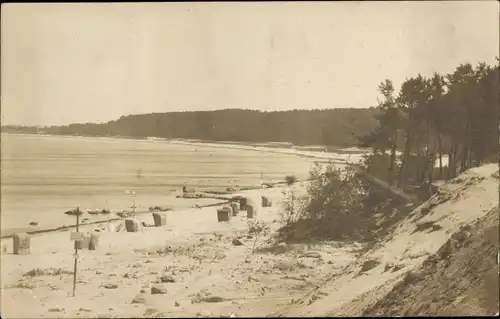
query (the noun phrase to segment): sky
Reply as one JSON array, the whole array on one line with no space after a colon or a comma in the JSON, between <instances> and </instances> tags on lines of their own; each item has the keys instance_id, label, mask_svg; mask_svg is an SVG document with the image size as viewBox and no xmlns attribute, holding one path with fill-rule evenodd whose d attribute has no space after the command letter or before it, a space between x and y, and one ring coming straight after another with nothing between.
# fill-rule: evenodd
<instances>
[{"instance_id":1,"label":"sky","mask_svg":"<svg viewBox=\"0 0 500 319\"><path fill-rule=\"evenodd\" d=\"M377 86L385 79L392 79L397 89L407 77L451 72L461 63L494 62L499 50L499 3L495 1L416 2L293 2L123 3L1 4L1 125L61 125L90 122L99 123L117 119L122 115L161 112L207 110L233 108L269 110L344 108L348 107L363 108L377 105Z\"/></svg>"}]
</instances>

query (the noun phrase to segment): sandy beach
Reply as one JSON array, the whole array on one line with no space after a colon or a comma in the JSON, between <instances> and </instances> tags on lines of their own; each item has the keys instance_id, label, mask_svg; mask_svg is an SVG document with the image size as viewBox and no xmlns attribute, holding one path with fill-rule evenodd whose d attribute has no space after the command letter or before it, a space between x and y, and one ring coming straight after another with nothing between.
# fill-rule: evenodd
<instances>
[{"instance_id":1,"label":"sandy beach","mask_svg":"<svg viewBox=\"0 0 500 319\"><path fill-rule=\"evenodd\" d=\"M7 253L2 255L2 278L11 278L2 282L2 314L8 317L32 317L40 315L50 317L93 317L104 314L128 317L151 315L161 313L176 317L181 317L212 314L216 315L236 313L240 316L266 315L270 309L287 305L291 298L299 298L309 289L322 281L333 272L339 271L354 260L357 246L348 247L335 243L330 243L319 250L325 259L318 258L316 254L307 255L316 248L303 245L288 248L285 256L257 253L252 255L253 238L248 238L247 218L244 211L227 223L217 223L215 207L168 212L167 226L159 228L143 228L139 233L115 232L101 233L99 250L80 252L76 297L71 297L72 287L73 248L69 232L58 232L36 236L32 240L32 254L25 256L11 255L11 241L3 239L2 244L8 247ZM28 282L38 287L33 289L11 288L27 272L33 269L33 265L41 269L63 269L62 273L56 276L46 275L31 277ZM269 225L274 231L279 225L279 206L275 204L272 208L260 208L257 219ZM196 302L197 296L201 298L205 292L224 301L215 303ZM265 189L265 194L279 203L282 188ZM240 193L254 198L260 202L261 189ZM159 286L167 290L165 294L151 295L152 286ZM176 282L156 283L162 275L171 276ZM142 215L137 218L151 223L152 216ZM231 241L239 237L243 245L235 247ZM118 285L111 293L105 288L106 284ZM139 295L146 299L139 303L131 303ZM261 245L266 238L262 238L256 245Z\"/></svg>"},{"instance_id":2,"label":"sandy beach","mask_svg":"<svg viewBox=\"0 0 500 319\"><path fill-rule=\"evenodd\" d=\"M324 242L312 245L301 244L289 245L283 243L269 250L261 249L252 254L253 239L248 233L246 212L242 211L229 222L217 222L216 207L167 212L167 226L155 228L142 228L138 233L116 232L100 232L99 248L94 251L84 250L79 253L76 296L72 297L73 246L68 232L57 232L33 236L31 240L31 255L12 255L12 241L3 239L2 246L8 250L2 256L2 315L8 318L33 317L125 317L262 316L269 315L292 316L357 315L392 289L410 270L418 268L429 255L435 253L460 226L470 224L481 218L498 204L497 180L491 176L498 168L491 164L467 172L441 187L441 197L434 197L416 209L387 238L382 238L367 253L359 243ZM261 207L256 219L269 225L272 231L279 227L280 200L282 196L283 186L270 189L245 191L238 194L253 197L258 203L262 193L274 200L273 207ZM430 220L441 225L437 231L415 231L417 226ZM425 216L420 216L420 209L440 200ZM137 216L140 221L152 222L151 214ZM372 269L360 271L367 261L375 261ZM294 185L299 194L304 191L305 182ZM257 246L264 245L269 238L257 240ZM387 264L392 265L394 271L387 271ZM235 237L243 245L234 245ZM97 226L86 227L90 231Z\"/></svg>"},{"instance_id":3,"label":"sandy beach","mask_svg":"<svg viewBox=\"0 0 500 319\"><path fill-rule=\"evenodd\" d=\"M80 250L76 297L72 297L74 251L70 236L75 227L56 231L38 226L2 232L2 245L6 250L2 255L2 300L2 315L10 317L36 317L40 314L47 317L92 317L103 315L128 317L164 314L171 316L207 316L207 310L219 315L235 313L248 316L269 314L269 307L282 307L290 303L290 298L297 298L333 273L337 273L353 260L361 245L346 245L339 243L327 243L315 248L300 245L283 248L287 255L252 253L253 239L248 233L246 212L242 211L228 223L217 223L216 210L222 206L223 198L240 195L249 196L259 203L261 195L266 195L274 201L273 207L259 208L257 219L269 225L274 232L279 226L280 201L285 187L277 183L274 188L248 190L221 195L205 194L216 198L183 199L180 190L159 202L151 202L151 206L159 205L171 208L167 213L167 226L158 228L142 228L138 233L108 232L110 223L113 229L125 223L115 213L124 209L112 209L110 215L90 215L85 213L81 219L80 231L100 231L99 249L95 251ZM344 154L334 154L260 146L212 144L189 141L151 141L155 143L173 143L197 147L228 148L328 159L344 164L351 156ZM13 255L11 233L25 231L43 232L32 235L31 254L24 256ZM151 295L151 287L157 285L158 277L166 274L175 277L175 282L164 283L169 298L174 298L167 308L163 301L164 294ZM223 297L224 303L192 303L203 291ZM49 273L30 277L28 286L36 289L27 289L14 278L28 278L24 274L34 269L33 265ZM147 207L139 206L136 220L151 224L153 219ZM116 301L110 299L104 286L112 281L118 286L111 291L123 295ZM67 228L75 225L75 216L60 216ZM132 303L137 294L148 295L144 303ZM294 186L297 191L304 193L305 181ZM244 245L234 247L232 240L237 237ZM256 242L259 247L270 238L261 238ZM318 276L318 267L324 268L324 276ZM308 250L319 251L307 258ZM320 251L324 260L315 255ZM115 306L122 303L128 306ZM128 293L122 294L124 288Z\"/></svg>"}]
</instances>

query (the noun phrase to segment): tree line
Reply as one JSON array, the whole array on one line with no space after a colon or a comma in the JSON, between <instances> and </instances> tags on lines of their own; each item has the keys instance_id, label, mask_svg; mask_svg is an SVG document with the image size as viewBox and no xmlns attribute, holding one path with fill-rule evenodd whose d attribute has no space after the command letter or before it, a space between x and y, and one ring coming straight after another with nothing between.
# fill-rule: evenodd
<instances>
[{"instance_id":1,"label":"tree line","mask_svg":"<svg viewBox=\"0 0 500 319\"><path fill-rule=\"evenodd\" d=\"M381 167L386 167L381 176L392 185L431 183L437 174L440 179L451 178L468 169L496 159L499 143L499 67L497 58L497 64L493 66L481 62L474 67L469 63L459 65L452 73L443 75L435 73L432 77L417 76L406 79L397 93L391 80L384 80L378 88L382 98L378 106L380 113L376 116L379 124L374 131L362 137L359 146L371 147L376 155L372 157L372 164L376 159ZM434 163L438 159L439 167L435 170ZM447 158L448 164L443 164L443 158ZM401 151L403 155L397 156L397 150Z\"/></svg>"},{"instance_id":2,"label":"tree line","mask_svg":"<svg viewBox=\"0 0 500 319\"><path fill-rule=\"evenodd\" d=\"M158 113L123 116L119 119L102 124L87 123L83 124L73 124L66 126L54 126L41 128L25 127L3 126L1 131L35 133L41 131L48 134L81 135L96 136L118 136L138 138L150 137L195 139L215 141L260 142L288 142L298 145L327 145L341 147L355 146L359 138L376 128L377 122L375 116L380 112L376 107L365 109L354 109L300 110L265 112L252 110L230 109L211 111L181 112Z\"/></svg>"},{"instance_id":3,"label":"tree line","mask_svg":"<svg viewBox=\"0 0 500 319\"><path fill-rule=\"evenodd\" d=\"M499 148L499 65L491 66L481 63L475 66L467 63L459 66L449 74L433 74L430 78L420 75L406 79L397 92L391 80L384 80L379 87L381 97L378 107L379 113L375 115L378 122L377 127L370 133L360 138L359 146L372 148L372 152L367 155L362 171L352 167L341 169L332 162L327 165L317 164L310 171L310 182L307 186L307 195L298 198L293 187L286 190L281 213L281 227L278 233L277 241L309 242L314 239L345 240L355 240L359 242L373 242L377 238L383 238L421 202L427 200L436 189L432 185L433 178L449 179L472 167L495 161ZM410 193L415 200L408 204L407 198L390 191L366 176L377 177ZM441 160L445 154L448 159L448 164ZM435 167L436 157L439 164Z\"/></svg>"}]
</instances>

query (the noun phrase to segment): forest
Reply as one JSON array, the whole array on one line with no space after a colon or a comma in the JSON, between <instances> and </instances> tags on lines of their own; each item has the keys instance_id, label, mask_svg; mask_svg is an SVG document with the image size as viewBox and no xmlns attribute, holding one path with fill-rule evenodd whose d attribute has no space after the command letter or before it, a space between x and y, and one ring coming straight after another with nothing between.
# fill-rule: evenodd
<instances>
[{"instance_id":1,"label":"forest","mask_svg":"<svg viewBox=\"0 0 500 319\"><path fill-rule=\"evenodd\" d=\"M429 78L419 75L406 79L397 93L391 80L385 80L378 86L381 97L378 108L380 112L376 117L379 123L376 129L360 139L360 146L371 147L376 155L371 158L374 168L372 173L378 172L383 179L399 187L407 183L412 184L432 183L433 179L445 179L452 178L472 167L496 160L499 148L499 67L497 58L497 65L491 66L483 63L473 66L468 63L459 65L452 73L443 75L435 73ZM440 162L437 169L432 169L436 159ZM443 163L445 157L450 164ZM397 156L399 150L403 153Z\"/></svg>"},{"instance_id":2,"label":"forest","mask_svg":"<svg viewBox=\"0 0 500 319\"><path fill-rule=\"evenodd\" d=\"M376 108L359 109L348 108L344 109L310 110L298 110L267 112L252 110L230 109L211 111L181 112L158 113L123 116L119 119L102 124L87 123L83 124L73 124L66 126L55 126L39 128L32 127L6 126L1 127L3 132L35 133L40 131L49 134L100 136L115 136L139 138L152 137L194 139L213 141L257 142L290 142L296 145L325 145L341 147L356 146L359 138L375 129L377 125L376 115L381 111Z\"/></svg>"},{"instance_id":3,"label":"forest","mask_svg":"<svg viewBox=\"0 0 500 319\"><path fill-rule=\"evenodd\" d=\"M379 86L380 98L378 107L379 113L375 115L378 125L373 131L359 138L359 146L371 148L372 152L366 155L364 165L340 168L333 162L325 166L318 163L310 170L310 182L307 186L307 196L298 197L293 188L286 190L282 209L280 235L279 240L288 241L309 242L313 239L352 240L373 244L377 238L384 238L395 225L408 216L418 206L439 191L434 181L451 179L469 168L496 161L499 149L499 65L491 66L481 63L476 66L467 63L459 66L450 74L434 74L429 78L419 75L406 79L397 91L391 80L383 80ZM394 189L405 191L395 193Z\"/></svg>"}]
</instances>

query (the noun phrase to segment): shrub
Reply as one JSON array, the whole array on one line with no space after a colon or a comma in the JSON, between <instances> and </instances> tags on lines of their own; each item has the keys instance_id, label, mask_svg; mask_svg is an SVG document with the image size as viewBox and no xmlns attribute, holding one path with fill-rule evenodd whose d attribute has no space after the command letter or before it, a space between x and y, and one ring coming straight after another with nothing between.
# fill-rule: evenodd
<instances>
[{"instance_id":1,"label":"shrub","mask_svg":"<svg viewBox=\"0 0 500 319\"><path fill-rule=\"evenodd\" d=\"M286 184L290 186L296 183L297 181L297 180L296 176L292 175L289 175L285 177Z\"/></svg>"},{"instance_id":2,"label":"shrub","mask_svg":"<svg viewBox=\"0 0 500 319\"><path fill-rule=\"evenodd\" d=\"M385 232L408 212L411 208L404 208L407 203L405 199L400 198L366 178L365 174L356 170L350 166L340 169L331 162L325 165L317 163L310 170L310 182L307 187L307 199L298 201L293 190L285 192L285 199L282 204L281 218L282 226L280 230L281 239L285 241L309 238L339 240L371 240ZM369 157L362 169L372 171L378 168L373 168Z\"/></svg>"},{"instance_id":3,"label":"shrub","mask_svg":"<svg viewBox=\"0 0 500 319\"><path fill-rule=\"evenodd\" d=\"M296 223L300 219L302 218L303 209L303 205L305 202L306 198L302 197L297 197L296 193L294 189L289 189L282 192L283 198L281 202L280 221L282 227L286 227Z\"/></svg>"},{"instance_id":4,"label":"shrub","mask_svg":"<svg viewBox=\"0 0 500 319\"><path fill-rule=\"evenodd\" d=\"M264 223L260 221L257 221L253 220L248 222L248 233L254 237L254 241L252 249L252 254L254 254L256 244L260 236L262 235L264 236L268 234L270 230L270 227Z\"/></svg>"},{"instance_id":5,"label":"shrub","mask_svg":"<svg viewBox=\"0 0 500 319\"><path fill-rule=\"evenodd\" d=\"M334 164L330 163L323 169L318 163L312 168L310 173L312 181L308 186L307 190L309 199L304 208L304 217L313 220L320 221L320 232L324 232L328 233L329 237L337 237L352 236L354 231L360 230L358 227L352 227L358 224L357 221L363 212L363 200L366 193L359 177L353 169L347 168L343 170L336 168Z\"/></svg>"}]
</instances>

